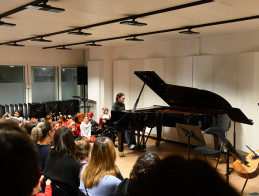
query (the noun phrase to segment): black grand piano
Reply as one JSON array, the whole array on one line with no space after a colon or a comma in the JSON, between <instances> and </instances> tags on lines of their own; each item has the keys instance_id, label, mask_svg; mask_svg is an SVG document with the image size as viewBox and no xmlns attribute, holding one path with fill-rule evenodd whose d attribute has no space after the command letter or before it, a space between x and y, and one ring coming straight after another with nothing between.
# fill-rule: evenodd
<instances>
[{"instance_id":1,"label":"black grand piano","mask_svg":"<svg viewBox=\"0 0 259 196\"><path fill-rule=\"evenodd\" d=\"M175 127L176 123L196 125L200 126L202 130L213 126L217 126L215 119L222 115L236 122L252 125L253 124L252 120L248 119L240 109L234 108L222 97L210 91L187 87L167 84L153 71L134 71L135 75L139 77L144 83L140 93L132 110L118 111L111 111L111 118L109 124L117 130L119 136L121 130L129 129L130 130L138 130L137 144L140 149L144 149L148 136L145 142L144 134L142 134L142 138L140 138L140 131L143 131L147 127L154 128L152 127L157 127L157 146L161 140L162 126ZM160 97L170 106L155 106L147 108L137 109L137 105L145 85L147 85ZM121 141L120 137L118 137L119 146ZM234 142L235 140L235 128L234 130Z\"/></svg>"}]
</instances>

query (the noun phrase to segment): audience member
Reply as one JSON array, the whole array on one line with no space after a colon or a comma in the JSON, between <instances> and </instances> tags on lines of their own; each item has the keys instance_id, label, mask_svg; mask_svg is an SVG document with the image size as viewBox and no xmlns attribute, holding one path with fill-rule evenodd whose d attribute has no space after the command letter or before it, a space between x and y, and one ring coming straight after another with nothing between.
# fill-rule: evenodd
<instances>
[{"instance_id":1,"label":"audience member","mask_svg":"<svg viewBox=\"0 0 259 196\"><path fill-rule=\"evenodd\" d=\"M73 133L76 140L77 138L78 140L81 139L81 134L80 123L77 116L73 116L72 119L74 120L75 124L75 128Z\"/></svg>"},{"instance_id":2,"label":"audience member","mask_svg":"<svg viewBox=\"0 0 259 196\"><path fill-rule=\"evenodd\" d=\"M76 142L76 154L75 156L77 161L83 166L87 163L89 162L90 156L90 151L91 147L89 142L85 140L79 140L77 141Z\"/></svg>"},{"instance_id":3,"label":"audience member","mask_svg":"<svg viewBox=\"0 0 259 196\"><path fill-rule=\"evenodd\" d=\"M40 166L38 152L36 147L34 143L30 137L21 128L14 124L10 122L6 121L0 121L0 166L1 164L0 170L2 182L1 184L0 195L3 196L17 195L22 196L31 196L33 189L38 183L40 176Z\"/></svg>"},{"instance_id":4,"label":"audience member","mask_svg":"<svg viewBox=\"0 0 259 196\"><path fill-rule=\"evenodd\" d=\"M46 182L45 190L43 194L41 191L41 184L43 184L43 182L44 176L42 175L39 181L37 186L35 187L34 187L32 196L52 196L51 180L47 179Z\"/></svg>"},{"instance_id":5,"label":"audience member","mask_svg":"<svg viewBox=\"0 0 259 196\"><path fill-rule=\"evenodd\" d=\"M105 137L98 137L95 142L92 149L90 162L84 166L81 172L80 177L85 187L81 191L90 196L107 196L114 195L116 187L121 183L122 177L118 169L115 164L116 159L116 155L113 143L109 138Z\"/></svg>"},{"instance_id":6,"label":"audience member","mask_svg":"<svg viewBox=\"0 0 259 196\"><path fill-rule=\"evenodd\" d=\"M89 119L89 116L85 116L84 119L83 123L82 121L80 126L82 139L87 140L89 142L94 142L96 139L97 138L93 135L91 135L91 126L92 126Z\"/></svg>"},{"instance_id":7,"label":"audience member","mask_svg":"<svg viewBox=\"0 0 259 196\"><path fill-rule=\"evenodd\" d=\"M215 196L223 195L232 196L238 196L239 194L229 185L226 182L207 162L198 159L189 161L179 156L171 156L163 160L142 178L137 178L133 180L134 186L129 186L129 195L136 196L140 196L147 195L152 196L163 195L167 196L171 195L192 196L208 196L206 195Z\"/></svg>"},{"instance_id":8,"label":"audience member","mask_svg":"<svg viewBox=\"0 0 259 196\"><path fill-rule=\"evenodd\" d=\"M102 125L105 124L107 123L105 122L111 118L111 116L109 114L109 109L107 107L103 107L102 109L103 113L100 117L99 120L99 127L102 128Z\"/></svg>"},{"instance_id":9,"label":"audience member","mask_svg":"<svg viewBox=\"0 0 259 196\"><path fill-rule=\"evenodd\" d=\"M59 123L57 121L53 121L55 122L52 122L51 127L52 125L53 131L56 131L59 127Z\"/></svg>"},{"instance_id":10,"label":"audience member","mask_svg":"<svg viewBox=\"0 0 259 196\"><path fill-rule=\"evenodd\" d=\"M79 174L81 166L75 159L75 151L76 149L73 134L70 128L62 126L56 131L54 135L53 142L54 148L51 150L47 159L43 173L44 176L52 181L52 186L53 196L61 195L76 196L78 192L79 182Z\"/></svg>"},{"instance_id":11,"label":"audience member","mask_svg":"<svg viewBox=\"0 0 259 196\"><path fill-rule=\"evenodd\" d=\"M31 132L33 128L37 126L38 122L36 121L29 121L24 124L25 131L26 129L27 134L31 136Z\"/></svg>"},{"instance_id":12,"label":"audience member","mask_svg":"<svg viewBox=\"0 0 259 196\"><path fill-rule=\"evenodd\" d=\"M52 114L47 115L44 119L44 122L49 122L51 124L53 122L53 118Z\"/></svg>"},{"instance_id":13,"label":"audience member","mask_svg":"<svg viewBox=\"0 0 259 196\"><path fill-rule=\"evenodd\" d=\"M4 114L2 118L5 119L9 119L17 121L19 124L21 126L23 122L23 118L19 110L15 110L17 111L14 111L14 116L12 116L7 112Z\"/></svg>"},{"instance_id":14,"label":"audience member","mask_svg":"<svg viewBox=\"0 0 259 196\"><path fill-rule=\"evenodd\" d=\"M140 156L136 161L130 173L130 179L126 178L123 180L117 188L115 194L115 196L128 196L129 194L129 190L130 188L134 188L134 183L131 182L137 179L139 180L137 181L141 181L145 175L151 171L160 161L160 159L158 155L154 153L150 152L149 152Z\"/></svg>"},{"instance_id":15,"label":"audience member","mask_svg":"<svg viewBox=\"0 0 259 196\"><path fill-rule=\"evenodd\" d=\"M35 142L39 152L40 159L41 171L45 170L44 169L47 157L50 151L50 144L53 139L54 133L54 132L50 123L48 122L39 122L36 127L33 128L31 132L31 136L34 141Z\"/></svg>"}]
</instances>

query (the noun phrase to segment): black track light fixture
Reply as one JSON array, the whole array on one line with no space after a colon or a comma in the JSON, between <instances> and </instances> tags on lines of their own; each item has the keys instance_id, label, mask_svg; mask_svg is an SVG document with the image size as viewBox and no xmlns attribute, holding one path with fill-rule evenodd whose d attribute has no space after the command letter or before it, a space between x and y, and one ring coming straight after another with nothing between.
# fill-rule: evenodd
<instances>
[{"instance_id":1,"label":"black track light fixture","mask_svg":"<svg viewBox=\"0 0 259 196\"><path fill-rule=\"evenodd\" d=\"M88 36L93 34L89 33L82 32L82 29L77 30L79 31L73 31L68 33L68 34L77 35L81 35Z\"/></svg>"},{"instance_id":2,"label":"black track light fixture","mask_svg":"<svg viewBox=\"0 0 259 196\"><path fill-rule=\"evenodd\" d=\"M143 23L136 21L136 18L131 19L133 20L127 21L123 21L119 23L122 24L136 26L146 26L147 24L148 23Z\"/></svg>"},{"instance_id":3,"label":"black track light fixture","mask_svg":"<svg viewBox=\"0 0 259 196\"><path fill-rule=\"evenodd\" d=\"M48 0L45 1L41 4L30 4L25 7L25 8L30 9L34 9L38 10L47 11L51 12L58 13L65 11L65 9L61 8L53 7L49 5L47 5Z\"/></svg>"},{"instance_id":4,"label":"black track light fixture","mask_svg":"<svg viewBox=\"0 0 259 196\"><path fill-rule=\"evenodd\" d=\"M22 47L23 47L26 45L18 44L15 42L13 43L9 43L5 45L11 46Z\"/></svg>"},{"instance_id":5,"label":"black track light fixture","mask_svg":"<svg viewBox=\"0 0 259 196\"><path fill-rule=\"evenodd\" d=\"M70 48L68 48L66 46L55 48L58 50L73 50Z\"/></svg>"},{"instance_id":6,"label":"black track light fixture","mask_svg":"<svg viewBox=\"0 0 259 196\"><path fill-rule=\"evenodd\" d=\"M17 25L12 23L7 23L3 21L2 22L0 18L0 26L2 26L13 27Z\"/></svg>"},{"instance_id":7,"label":"black track light fixture","mask_svg":"<svg viewBox=\"0 0 259 196\"><path fill-rule=\"evenodd\" d=\"M132 38L128 38L124 40L129 41L144 41L144 39L135 38L137 37L135 36Z\"/></svg>"},{"instance_id":8,"label":"black track light fixture","mask_svg":"<svg viewBox=\"0 0 259 196\"><path fill-rule=\"evenodd\" d=\"M195 35L196 35L201 33L190 30L193 28L188 28L188 30L181 31L178 33L182 34Z\"/></svg>"},{"instance_id":9,"label":"black track light fixture","mask_svg":"<svg viewBox=\"0 0 259 196\"><path fill-rule=\"evenodd\" d=\"M42 37L38 38L35 38L30 41L44 42L52 42L52 40L47 40Z\"/></svg>"},{"instance_id":10,"label":"black track light fixture","mask_svg":"<svg viewBox=\"0 0 259 196\"><path fill-rule=\"evenodd\" d=\"M85 44L85 46L103 46L101 44L97 44L94 42L90 43Z\"/></svg>"}]
</instances>

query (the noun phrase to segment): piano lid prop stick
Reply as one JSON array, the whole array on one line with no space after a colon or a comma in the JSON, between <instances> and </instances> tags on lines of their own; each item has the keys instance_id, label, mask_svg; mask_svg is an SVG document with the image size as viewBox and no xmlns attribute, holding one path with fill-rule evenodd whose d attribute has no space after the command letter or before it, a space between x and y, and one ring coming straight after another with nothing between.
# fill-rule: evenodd
<instances>
[{"instance_id":1,"label":"piano lid prop stick","mask_svg":"<svg viewBox=\"0 0 259 196\"><path fill-rule=\"evenodd\" d=\"M131 113L133 113L137 110L136 109L137 106L141 95L145 85L145 82L144 85L143 85L140 93L136 101Z\"/></svg>"}]
</instances>

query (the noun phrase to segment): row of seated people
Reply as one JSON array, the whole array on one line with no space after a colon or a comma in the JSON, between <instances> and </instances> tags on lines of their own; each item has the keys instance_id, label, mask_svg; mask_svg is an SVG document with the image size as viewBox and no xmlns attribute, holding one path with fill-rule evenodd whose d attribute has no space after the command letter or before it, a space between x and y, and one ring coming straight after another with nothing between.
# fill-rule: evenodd
<instances>
[{"instance_id":1,"label":"row of seated people","mask_svg":"<svg viewBox=\"0 0 259 196\"><path fill-rule=\"evenodd\" d=\"M33 195L40 196L60 196L58 195L69 196L87 195L92 196L108 196L112 195L121 196L130 195L200 195L239 195L235 190L224 181L218 173L205 162L201 160L193 160L187 161L181 157L175 156L170 157L160 160L159 156L153 153L145 153L138 158L130 174L130 178L123 178L118 167L116 165L116 154L113 142L107 137L102 136L97 138L92 147L87 140L75 140L72 131L69 127L62 126L55 130L52 127L49 122L39 122L31 131L31 137L25 131L14 123L9 121L2 121L0 124L0 139L1 175L4 180L0 191L0 195L14 195L29 196ZM48 153L44 167L42 164L43 153ZM38 137L46 139L37 141L35 146L35 134L43 135ZM40 146L46 145L46 150L41 150ZM42 190L40 190L41 185L40 181L42 181ZM43 175L45 179L41 177Z\"/></svg>"}]
</instances>

